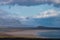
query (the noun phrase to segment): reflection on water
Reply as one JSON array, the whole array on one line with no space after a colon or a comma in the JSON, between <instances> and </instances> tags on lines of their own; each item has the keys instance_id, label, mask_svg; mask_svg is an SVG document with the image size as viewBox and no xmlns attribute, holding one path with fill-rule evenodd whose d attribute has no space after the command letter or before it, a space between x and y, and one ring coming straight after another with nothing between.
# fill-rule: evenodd
<instances>
[{"instance_id":1,"label":"reflection on water","mask_svg":"<svg viewBox=\"0 0 60 40\"><path fill-rule=\"evenodd\" d=\"M38 35L43 37L54 38L60 38L60 30L56 30L58 31L53 31L43 32L39 32Z\"/></svg>"}]
</instances>

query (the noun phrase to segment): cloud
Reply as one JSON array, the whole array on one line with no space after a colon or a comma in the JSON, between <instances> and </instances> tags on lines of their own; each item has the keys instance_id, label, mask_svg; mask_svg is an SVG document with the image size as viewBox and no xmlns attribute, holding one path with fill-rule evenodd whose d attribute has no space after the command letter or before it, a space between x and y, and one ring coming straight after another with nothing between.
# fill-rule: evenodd
<instances>
[{"instance_id":1,"label":"cloud","mask_svg":"<svg viewBox=\"0 0 60 40\"><path fill-rule=\"evenodd\" d=\"M5 11L6 10L0 10L0 18L6 19L9 18L14 18L15 16L10 13Z\"/></svg>"},{"instance_id":2,"label":"cloud","mask_svg":"<svg viewBox=\"0 0 60 40\"><path fill-rule=\"evenodd\" d=\"M0 18L26 18L22 16L17 16L20 14L10 13L8 11L2 10L0 8Z\"/></svg>"},{"instance_id":3,"label":"cloud","mask_svg":"<svg viewBox=\"0 0 60 40\"><path fill-rule=\"evenodd\" d=\"M8 13L6 11L0 10L0 18L4 18L8 16Z\"/></svg>"},{"instance_id":4,"label":"cloud","mask_svg":"<svg viewBox=\"0 0 60 40\"><path fill-rule=\"evenodd\" d=\"M32 17L36 18L43 18L54 17L60 15L60 12L56 10L48 10L46 11L40 12L40 14Z\"/></svg>"},{"instance_id":5,"label":"cloud","mask_svg":"<svg viewBox=\"0 0 60 40\"><path fill-rule=\"evenodd\" d=\"M40 14L33 17L35 22L36 23L38 23L35 25L41 26L54 27L60 27L60 18L59 14L60 16L60 11L54 10L46 10L48 11L44 11L40 13Z\"/></svg>"},{"instance_id":6,"label":"cloud","mask_svg":"<svg viewBox=\"0 0 60 40\"><path fill-rule=\"evenodd\" d=\"M34 24L29 24L33 22L30 18L29 20L29 17L22 16L18 16L17 14L17 16L13 14L13 15L10 13L4 10L0 10L0 26L13 27L30 27Z\"/></svg>"},{"instance_id":7,"label":"cloud","mask_svg":"<svg viewBox=\"0 0 60 40\"><path fill-rule=\"evenodd\" d=\"M31 17L25 17L21 16L17 17L16 15L12 15L9 13L3 10L0 10L0 26L5 26L18 27L34 27L41 26L54 27L60 27L60 11L55 10L51 9L52 10L49 10L45 11L39 13L41 14ZM9 15L11 16L8 16ZM13 18L13 16L14 16L14 17Z\"/></svg>"},{"instance_id":8,"label":"cloud","mask_svg":"<svg viewBox=\"0 0 60 40\"><path fill-rule=\"evenodd\" d=\"M0 5L6 5L4 4L12 5L19 4L17 5L24 6L31 6L43 4L50 4L48 5L53 4L55 4L53 5L59 7L60 5L60 0L0 0Z\"/></svg>"},{"instance_id":9,"label":"cloud","mask_svg":"<svg viewBox=\"0 0 60 40\"><path fill-rule=\"evenodd\" d=\"M0 0L0 5L4 5L12 2L12 0Z\"/></svg>"},{"instance_id":10,"label":"cloud","mask_svg":"<svg viewBox=\"0 0 60 40\"><path fill-rule=\"evenodd\" d=\"M0 26L4 26L8 27L6 26L17 27L15 26L19 27L21 23L18 19L19 18L17 18L13 15L12 15L9 13L3 10L0 10Z\"/></svg>"},{"instance_id":11,"label":"cloud","mask_svg":"<svg viewBox=\"0 0 60 40\"><path fill-rule=\"evenodd\" d=\"M59 14L60 16L60 11L52 9L48 10L45 11L41 12L39 12L41 13L32 17L28 17L28 19L25 18L25 20L20 21L22 22L22 24L26 25L30 25L35 27L40 26L53 27L60 27L60 18ZM24 19L24 18L23 18L23 19Z\"/></svg>"}]
</instances>

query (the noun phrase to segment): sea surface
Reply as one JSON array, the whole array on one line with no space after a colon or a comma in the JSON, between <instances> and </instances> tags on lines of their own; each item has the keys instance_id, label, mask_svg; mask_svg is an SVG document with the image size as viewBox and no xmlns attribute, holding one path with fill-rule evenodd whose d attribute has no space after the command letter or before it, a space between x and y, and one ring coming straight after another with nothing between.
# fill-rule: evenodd
<instances>
[{"instance_id":1,"label":"sea surface","mask_svg":"<svg viewBox=\"0 0 60 40\"><path fill-rule=\"evenodd\" d=\"M56 31L52 31L42 32L38 32L38 36L40 36L48 38L60 38L60 30L54 30Z\"/></svg>"}]
</instances>

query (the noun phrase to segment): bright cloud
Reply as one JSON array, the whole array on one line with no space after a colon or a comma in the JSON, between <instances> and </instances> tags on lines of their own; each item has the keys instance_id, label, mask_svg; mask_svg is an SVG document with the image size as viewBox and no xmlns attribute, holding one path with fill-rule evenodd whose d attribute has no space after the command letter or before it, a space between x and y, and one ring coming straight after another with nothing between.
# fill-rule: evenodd
<instances>
[{"instance_id":1,"label":"bright cloud","mask_svg":"<svg viewBox=\"0 0 60 40\"><path fill-rule=\"evenodd\" d=\"M54 4L54 6L59 6L60 4L60 0L0 0L0 5L6 5L4 4L15 5L16 4L24 6L31 6L43 4Z\"/></svg>"},{"instance_id":2,"label":"bright cloud","mask_svg":"<svg viewBox=\"0 0 60 40\"><path fill-rule=\"evenodd\" d=\"M34 18L43 18L54 17L60 15L60 12L56 10L49 10L45 11L39 13L41 14L34 16Z\"/></svg>"}]
</instances>

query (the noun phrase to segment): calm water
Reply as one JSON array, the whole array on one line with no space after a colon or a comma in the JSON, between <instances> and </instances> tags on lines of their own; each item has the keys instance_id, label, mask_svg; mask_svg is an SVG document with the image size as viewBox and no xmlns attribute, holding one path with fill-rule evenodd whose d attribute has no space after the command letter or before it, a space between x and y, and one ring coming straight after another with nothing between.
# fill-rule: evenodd
<instances>
[{"instance_id":1,"label":"calm water","mask_svg":"<svg viewBox=\"0 0 60 40\"><path fill-rule=\"evenodd\" d=\"M60 30L56 30L58 31L53 31L43 32L39 32L38 35L39 36L50 38L60 38Z\"/></svg>"}]
</instances>

